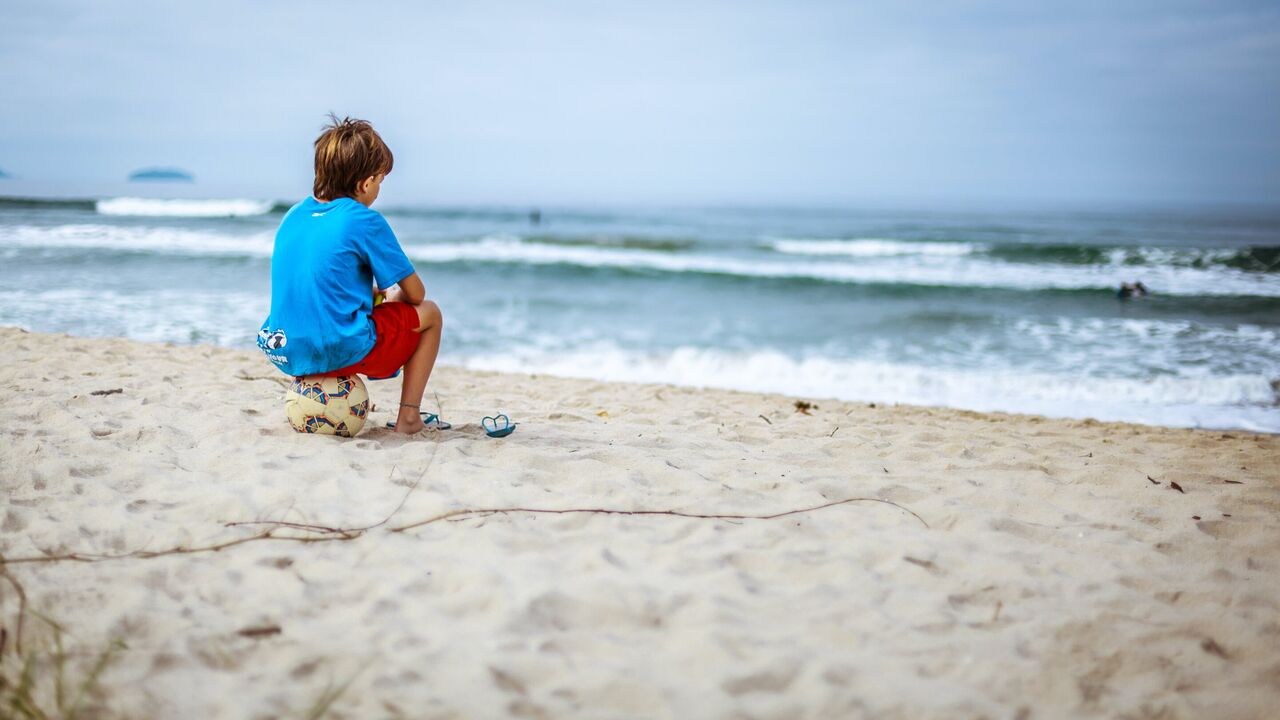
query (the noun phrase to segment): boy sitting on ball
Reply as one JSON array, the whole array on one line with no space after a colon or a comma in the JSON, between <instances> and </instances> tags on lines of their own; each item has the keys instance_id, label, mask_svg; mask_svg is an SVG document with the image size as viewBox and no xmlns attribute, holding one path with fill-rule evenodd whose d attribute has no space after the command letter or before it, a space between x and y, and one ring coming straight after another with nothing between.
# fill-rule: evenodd
<instances>
[{"instance_id":1,"label":"boy sitting on ball","mask_svg":"<svg viewBox=\"0 0 1280 720\"><path fill-rule=\"evenodd\" d=\"M425 427L418 409L440 347L442 314L435 302L425 300L424 285L383 216L370 208L379 195L381 182L393 167L393 154L370 124L364 120L338 119L333 115L315 143L315 179L312 195L288 210L275 236L271 268L271 309L259 332L258 345L277 367L291 376L363 374L373 379L393 378L403 367L404 373L396 431L412 435ZM391 288L384 303L373 304L379 288Z\"/></svg>"}]
</instances>

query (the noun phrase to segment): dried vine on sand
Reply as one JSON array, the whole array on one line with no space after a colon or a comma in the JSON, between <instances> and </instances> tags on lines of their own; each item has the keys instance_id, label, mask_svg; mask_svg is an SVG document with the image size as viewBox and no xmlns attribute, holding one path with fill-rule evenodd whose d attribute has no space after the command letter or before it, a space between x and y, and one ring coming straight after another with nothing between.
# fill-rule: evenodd
<instances>
[{"instance_id":1,"label":"dried vine on sand","mask_svg":"<svg viewBox=\"0 0 1280 720\"><path fill-rule=\"evenodd\" d=\"M875 502L893 506L911 515L921 522L924 527L929 528L928 523L917 513L897 503L879 498L863 497L852 497L815 506L794 509L772 514L759 515L735 514L706 514L672 510L624 510L597 508L578 508L556 509L513 507L505 508L459 509L406 525L389 529L397 533L440 521L463 516L509 513L572 514L583 513L621 515L661 515L699 519L750 520L768 520L825 509L831 507L856 502Z\"/></svg>"},{"instance_id":2,"label":"dried vine on sand","mask_svg":"<svg viewBox=\"0 0 1280 720\"><path fill-rule=\"evenodd\" d=\"M0 566L30 563L45 563L66 561L89 562L134 558L143 559L172 555L214 552L245 543L267 540L306 543L345 541L357 539L369 530L384 524L393 516L394 512L380 522L361 528L342 528L281 521L250 521L225 523L229 526L256 524L270 524L272 528L251 536L203 546L178 546L161 550L140 550L117 554L70 553L1 559ZM658 515L698 519L743 520L769 520L806 513L855 502L873 502L892 506L911 515L926 528L930 527L922 517L910 509L892 501L868 497L852 497L815 506L793 509L771 514L729 514L697 513L675 510L628 510L601 508L532 508L523 507L469 508L454 510L425 519L389 529L389 532L399 533L437 522L461 517L513 513L550 514L596 514L650 516ZM304 536L275 534L282 529L302 530L313 534Z\"/></svg>"}]
</instances>

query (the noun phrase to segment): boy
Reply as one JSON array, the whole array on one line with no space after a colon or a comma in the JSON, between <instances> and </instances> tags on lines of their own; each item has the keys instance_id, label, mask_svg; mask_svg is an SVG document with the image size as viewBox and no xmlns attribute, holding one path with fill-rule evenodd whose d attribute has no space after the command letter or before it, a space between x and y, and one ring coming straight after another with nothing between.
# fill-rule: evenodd
<instances>
[{"instance_id":1,"label":"boy","mask_svg":"<svg viewBox=\"0 0 1280 720\"><path fill-rule=\"evenodd\" d=\"M330 122L315 142L315 176L313 195L288 210L275 236L271 268L271 312L259 331L258 346L279 369L292 376L364 374L374 380L394 377L403 367L404 375L395 432L414 434L425 427L418 408L439 350L443 319L437 303L425 300L425 287L382 214L369 208L379 195L381 182L393 168L393 155L369 122L330 115ZM382 304L373 305L378 288L391 288Z\"/></svg>"}]
</instances>

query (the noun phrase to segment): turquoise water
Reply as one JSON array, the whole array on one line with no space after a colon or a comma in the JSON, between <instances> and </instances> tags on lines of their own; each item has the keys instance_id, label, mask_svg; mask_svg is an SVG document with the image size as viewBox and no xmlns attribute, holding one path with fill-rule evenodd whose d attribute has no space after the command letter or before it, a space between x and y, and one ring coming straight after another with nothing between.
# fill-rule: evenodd
<instances>
[{"instance_id":1,"label":"turquoise water","mask_svg":"<svg viewBox=\"0 0 1280 720\"><path fill-rule=\"evenodd\" d=\"M447 316L441 363L478 368L784 392L793 395L1029 412L1172 425L1280 430L1280 211L1052 211L952 212L735 208L670 209L544 208L536 225L526 208L380 207ZM45 331L251 348L267 307L271 240L284 205L260 200L173 201L114 198L88 201L0 201L0 323ZM1152 291L1145 299L1119 300L1115 288L1139 280Z\"/></svg>"}]
</instances>

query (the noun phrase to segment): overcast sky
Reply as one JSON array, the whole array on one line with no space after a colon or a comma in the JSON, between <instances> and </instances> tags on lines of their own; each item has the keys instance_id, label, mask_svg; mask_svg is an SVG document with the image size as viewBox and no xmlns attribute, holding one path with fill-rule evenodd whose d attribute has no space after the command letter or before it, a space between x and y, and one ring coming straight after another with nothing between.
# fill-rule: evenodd
<instances>
[{"instance_id":1,"label":"overcast sky","mask_svg":"<svg viewBox=\"0 0 1280 720\"><path fill-rule=\"evenodd\" d=\"M438 203L872 203L889 201L1276 202L1280 197L1280 2L1080 2L594 2L342 3L220 0L216 2L72 2L40 0L0 8L0 168L27 181L69 187L117 180L145 165L185 167L213 194L294 198L310 192L313 140L328 110L372 120L398 159L383 193L394 201Z\"/></svg>"}]
</instances>

